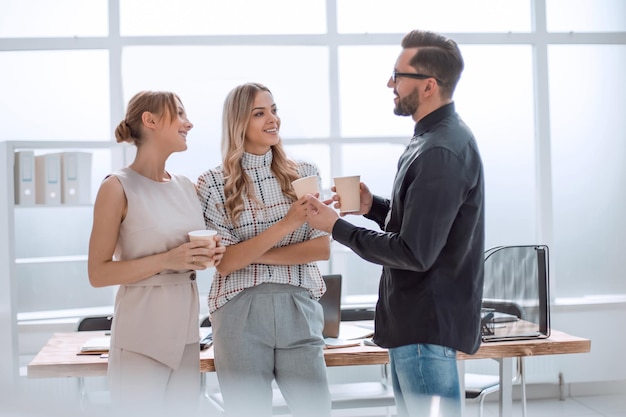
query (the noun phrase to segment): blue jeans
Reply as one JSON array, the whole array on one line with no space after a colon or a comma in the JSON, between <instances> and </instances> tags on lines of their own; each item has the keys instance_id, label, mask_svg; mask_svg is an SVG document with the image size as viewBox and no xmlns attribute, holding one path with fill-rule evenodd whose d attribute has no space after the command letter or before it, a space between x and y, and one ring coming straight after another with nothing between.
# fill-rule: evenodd
<instances>
[{"instance_id":1,"label":"blue jeans","mask_svg":"<svg viewBox=\"0 0 626 417\"><path fill-rule=\"evenodd\" d=\"M461 403L460 388L455 349L431 344L413 344L389 349L391 375L398 415L400 417L415 417L419 416L438 417L461 417Z\"/></svg>"}]
</instances>

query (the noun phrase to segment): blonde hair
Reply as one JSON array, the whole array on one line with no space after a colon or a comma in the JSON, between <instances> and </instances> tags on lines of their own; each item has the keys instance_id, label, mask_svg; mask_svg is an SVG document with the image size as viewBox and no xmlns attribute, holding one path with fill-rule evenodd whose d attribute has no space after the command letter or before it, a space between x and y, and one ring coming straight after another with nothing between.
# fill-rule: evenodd
<instances>
[{"instance_id":1,"label":"blonde hair","mask_svg":"<svg viewBox=\"0 0 626 417\"><path fill-rule=\"evenodd\" d=\"M154 114L159 118L168 114L171 122L177 117L179 98L175 93L162 91L141 91L133 96L129 102L127 108L126 117L118 125L115 130L115 135L117 142L128 142L133 143L137 146L141 145L143 133L143 125L142 116L144 112L149 112Z\"/></svg>"},{"instance_id":2,"label":"blonde hair","mask_svg":"<svg viewBox=\"0 0 626 417\"><path fill-rule=\"evenodd\" d=\"M223 124L221 144L223 163L224 179L225 209L234 225L238 225L239 219L244 207L244 194L255 204L260 205L253 188L251 179L244 171L241 163L244 153L245 134L252 112L256 95L262 91L271 92L267 87L258 83L246 83L235 88L229 93L224 102L222 124ZM279 182L282 192L294 202L297 198L290 183L299 177L296 163L288 158L280 140L272 149L273 156L271 166L271 170Z\"/></svg>"}]
</instances>

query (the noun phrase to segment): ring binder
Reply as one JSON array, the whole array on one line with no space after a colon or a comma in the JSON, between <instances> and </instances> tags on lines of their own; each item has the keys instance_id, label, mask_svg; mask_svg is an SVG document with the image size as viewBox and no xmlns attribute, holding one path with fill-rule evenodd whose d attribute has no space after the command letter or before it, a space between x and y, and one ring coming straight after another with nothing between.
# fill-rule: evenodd
<instances>
[{"instance_id":1,"label":"ring binder","mask_svg":"<svg viewBox=\"0 0 626 417\"><path fill-rule=\"evenodd\" d=\"M15 151L14 174L14 189L15 205L35 205L35 170L34 151Z\"/></svg>"},{"instance_id":2,"label":"ring binder","mask_svg":"<svg viewBox=\"0 0 626 417\"><path fill-rule=\"evenodd\" d=\"M60 153L51 153L42 155L35 156L35 204L57 205L61 205L61 186L60 182L61 172Z\"/></svg>"},{"instance_id":3,"label":"ring binder","mask_svg":"<svg viewBox=\"0 0 626 417\"><path fill-rule=\"evenodd\" d=\"M91 199L91 170L92 154L88 152L63 152L61 155L61 200L62 204L72 204L76 205L85 204L89 204Z\"/></svg>"}]
</instances>

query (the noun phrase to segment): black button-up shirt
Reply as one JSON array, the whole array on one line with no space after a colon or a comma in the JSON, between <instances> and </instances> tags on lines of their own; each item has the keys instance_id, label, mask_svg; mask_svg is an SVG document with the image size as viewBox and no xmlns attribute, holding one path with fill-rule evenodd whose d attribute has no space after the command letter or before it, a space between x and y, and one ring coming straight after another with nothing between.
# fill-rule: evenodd
<instances>
[{"instance_id":1,"label":"black button-up shirt","mask_svg":"<svg viewBox=\"0 0 626 417\"><path fill-rule=\"evenodd\" d=\"M351 249L363 259L383 266L379 289L374 340L381 347L394 347L418 343L427 343L450 347L468 353L474 353L480 345L480 313L483 283L484 225L484 184L482 162L473 134L456 113L452 102L429 114L415 125L415 134L400 158L390 201L376 196L368 217L378 223L383 232L357 227L342 219L338 220L333 229L333 238Z\"/></svg>"}]
</instances>

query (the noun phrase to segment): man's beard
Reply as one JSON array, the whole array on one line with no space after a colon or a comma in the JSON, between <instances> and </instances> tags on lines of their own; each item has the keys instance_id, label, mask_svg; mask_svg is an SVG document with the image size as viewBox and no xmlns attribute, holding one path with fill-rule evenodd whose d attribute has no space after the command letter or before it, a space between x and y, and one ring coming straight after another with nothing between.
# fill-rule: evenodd
<instances>
[{"instance_id":1,"label":"man's beard","mask_svg":"<svg viewBox=\"0 0 626 417\"><path fill-rule=\"evenodd\" d=\"M394 114L401 116L411 116L416 113L419 105L419 98L417 89L416 89L407 96L403 98L399 98L398 102L394 109Z\"/></svg>"}]
</instances>

